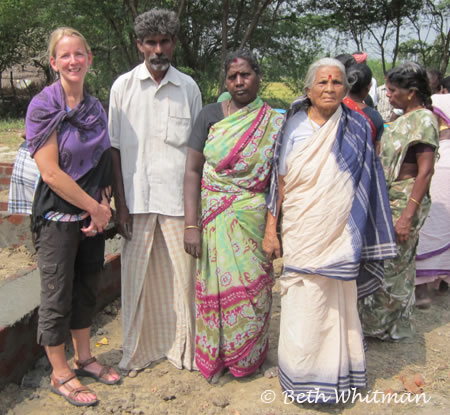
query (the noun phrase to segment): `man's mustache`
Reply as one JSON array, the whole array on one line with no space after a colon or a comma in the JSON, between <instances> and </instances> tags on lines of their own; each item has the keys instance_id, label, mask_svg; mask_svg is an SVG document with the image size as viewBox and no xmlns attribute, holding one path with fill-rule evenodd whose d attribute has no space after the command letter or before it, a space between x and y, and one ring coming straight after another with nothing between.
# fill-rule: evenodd
<instances>
[{"instance_id":1,"label":"man's mustache","mask_svg":"<svg viewBox=\"0 0 450 415\"><path fill-rule=\"evenodd\" d=\"M168 56L166 55L162 55L158 56L152 56L149 58L149 62L156 65L161 64L165 64L170 62Z\"/></svg>"}]
</instances>

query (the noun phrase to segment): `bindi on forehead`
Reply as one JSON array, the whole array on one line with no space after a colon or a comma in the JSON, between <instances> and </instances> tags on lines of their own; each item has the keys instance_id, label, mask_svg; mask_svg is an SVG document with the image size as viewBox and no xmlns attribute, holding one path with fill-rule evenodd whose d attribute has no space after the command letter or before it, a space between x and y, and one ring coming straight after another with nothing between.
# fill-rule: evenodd
<instances>
[{"instance_id":1,"label":"bindi on forehead","mask_svg":"<svg viewBox=\"0 0 450 415\"><path fill-rule=\"evenodd\" d=\"M331 80L332 79L332 75L330 74L328 74L328 80Z\"/></svg>"}]
</instances>

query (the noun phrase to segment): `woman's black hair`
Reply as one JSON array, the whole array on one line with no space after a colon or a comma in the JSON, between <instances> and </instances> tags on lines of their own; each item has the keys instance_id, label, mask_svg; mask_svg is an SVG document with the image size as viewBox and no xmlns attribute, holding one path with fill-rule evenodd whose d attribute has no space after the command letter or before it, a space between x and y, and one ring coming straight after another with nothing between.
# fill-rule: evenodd
<instances>
[{"instance_id":1,"label":"woman's black hair","mask_svg":"<svg viewBox=\"0 0 450 415\"><path fill-rule=\"evenodd\" d=\"M224 63L224 71L225 75L226 75L232 62L238 59L242 59L246 60L257 75L261 75L261 71L260 67L256 58L250 50L246 49L241 49L234 51L230 52L226 57Z\"/></svg>"},{"instance_id":2,"label":"woman's black hair","mask_svg":"<svg viewBox=\"0 0 450 415\"><path fill-rule=\"evenodd\" d=\"M442 87L447 89L447 91L450 91L450 76L445 77L442 81L441 84Z\"/></svg>"},{"instance_id":3,"label":"woman's black hair","mask_svg":"<svg viewBox=\"0 0 450 415\"><path fill-rule=\"evenodd\" d=\"M354 66L352 65L357 65L357 62L354 57L350 54L339 54L341 55L337 55L334 59L335 59L341 62L344 66L346 70L347 71L349 67Z\"/></svg>"},{"instance_id":4,"label":"woman's black hair","mask_svg":"<svg viewBox=\"0 0 450 415\"><path fill-rule=\"evenodd\" d=\"M386 75L387 81L398 87L405 89L412 89L416 91L416 93L424 106L429 109L432 110L431 91L428 76L426 70L416 63L412 62L406 62L388 71Z\"/></svg>"},{"instance_id":5,"label":"woman's black hair","mask_svg":"<svg viewBox=\"0 0 450 415\"><path fill-rule=\"evenodd\" d=\"M350 93L358 94L366 88L369 87L372 81L372 72L368 65L364 63L356 64L346 68L347 79L350 85Z\"/></svg>"}]
</instances>

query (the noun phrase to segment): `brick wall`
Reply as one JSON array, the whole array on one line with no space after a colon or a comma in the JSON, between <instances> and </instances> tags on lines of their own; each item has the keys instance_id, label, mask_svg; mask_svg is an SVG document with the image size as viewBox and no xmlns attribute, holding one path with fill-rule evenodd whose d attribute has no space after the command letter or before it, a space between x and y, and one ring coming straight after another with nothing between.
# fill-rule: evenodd
<instances>
[{"instance_id":1,"label":"brick wall","mask_svg":"<svg viewBox=\"0 0 450 415\"><path fill-rule=\"evenodd\" d=\"M7 163L1 162L0 165L0 191L4 190L9 189L10 180L13 168L13 163ZM3 209L0 208L0 210L5 210Z\"/></svg>"}]
</instances>

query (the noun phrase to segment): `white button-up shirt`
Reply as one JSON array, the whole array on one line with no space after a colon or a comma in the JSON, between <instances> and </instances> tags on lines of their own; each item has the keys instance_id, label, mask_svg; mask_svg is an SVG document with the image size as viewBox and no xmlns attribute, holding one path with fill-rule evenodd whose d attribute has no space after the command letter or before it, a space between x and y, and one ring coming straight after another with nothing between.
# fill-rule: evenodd
<instances>
[{"instance_id":1,"label":"white button-up shirt","mask_svg":"<svg viewBox=\"0 0 450 415\"><path fill-rule=\"evenodd\" d=\"M202 106L200 90L194 80L171 66L159 85L153 80L144 62L131 71L120 76L114 83L111 90L109 112L109 132L112 146L120 150L122 171L126 203L130 213L157 213L172 216L184 216L183 195L183 181L188 139L194 122Z\"/></svg>"}]
</instances>

